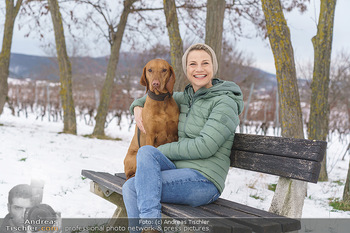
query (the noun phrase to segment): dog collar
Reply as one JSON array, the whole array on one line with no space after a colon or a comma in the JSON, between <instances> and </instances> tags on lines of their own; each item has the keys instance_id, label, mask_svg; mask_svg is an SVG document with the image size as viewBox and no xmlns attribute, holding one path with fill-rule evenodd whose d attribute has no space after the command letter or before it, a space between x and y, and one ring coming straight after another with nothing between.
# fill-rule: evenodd
<instances>
[{"instance_id":1,"label":"dog collar","mask_svg":"<svg viewBox=\"0 0 350 233\"><path fill-rule=\"evenodd\" d=\"M165 101L163 100L167 97L171 97L172 95L169 91L168 93L164 93L158 94L158 95L153 92L149 90L148 91L147 93L150 98L157 101Z\"/></svg>"}]
</instances>

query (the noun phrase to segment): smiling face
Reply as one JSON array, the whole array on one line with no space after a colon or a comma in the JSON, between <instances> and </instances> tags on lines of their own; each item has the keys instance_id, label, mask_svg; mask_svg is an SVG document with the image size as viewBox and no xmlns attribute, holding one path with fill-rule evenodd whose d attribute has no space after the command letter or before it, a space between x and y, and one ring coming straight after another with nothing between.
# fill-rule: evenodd
<instances>
[{"instance_id":1,"label":"smiling face","mask_svg":"<svg viewBox=\"0 0 350 233\"><path fill-rule=\"evenodd\" d=\"M213 70L213 66L211 57L206 51L202 50L194 50L190 52L189 53L187 59L187 77L188 79L192 85L195 92L201 88L203 87L208 88L212 86Z\"/></svg>"}]
</instances>

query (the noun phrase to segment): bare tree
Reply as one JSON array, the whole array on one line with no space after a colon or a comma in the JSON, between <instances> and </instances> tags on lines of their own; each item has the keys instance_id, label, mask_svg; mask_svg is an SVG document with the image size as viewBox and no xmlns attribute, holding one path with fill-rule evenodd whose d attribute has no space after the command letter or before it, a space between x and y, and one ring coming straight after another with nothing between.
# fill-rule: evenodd
<instances>
[{"instance_id":1,"label":"bare tree","mask_svg":"<svg viewBox=\"0 0 350 233\"><path fill-rule=\"evenodd\" d=\"M350 161L349 164L347 175L346 181L343 193L343 202L348 203L350 203ZM349 146L348 149L349 151ZM349 145L350 147L350 144Z\"/></svg>"},{"instance_id":2,"label":"bare tree","mask_svg":"<svg viewBox=\"0 0 350 233\"><path fill-rule=\"evenodd\" d=\"M350 83L350 52L342 50L338 53L332 61L331 70L329 97L330 115L330 131L337 131L339 135L339 140L341 140L342 136L349 134L350 130L350 97L349 93ZM345 186L344 188L342 200L346 206L349 206L350 200L350 162L349 164ZM350 144L349 142L345 149L343 156L343 161L345 156L350 154Z\"/></svg>"},{"instance_id":3,"label":"bare tree","mask_svg":"<svg viewBox=\"0 0 350 233\"><path fill-rule=\"evenodd\" d=\"M240 86L244 89L245 88L249 89L254 82L258 86L263 83L262 75L257 69L253 69L255 61L253 57L243 50L238 49L234 42L224 40L222 47L225 52L223 57L222 55L220 61L221 67L221 78L227 80L236 82ZM242 94L248 94L249 92Z\"/></svg>"},{"instance_id":4,"label":"bare tree","mask_svg":"<svg viewBox=\"0 0 350 233\"><path fill-rule=\"evenodd\" d=\"M107 116L110 99L113 88L113 84L119 59L119 54L123 36L125 29L127 21L128 16L131 11L131 6L136 0L124 0L124 6L122 14L120 17L119 23L116 32L112 25L110 25L109 30L109 39L111 46L111 52L107 68L107 72L105 81L101 93L99 106L97 111L96 120L96 124L93 131L93 136L105 136L104 130L106 118Z\"/></svg>"},{"instance_id":5,"label":"bare tree","mask_svg":"<svg viewBox=\"0 0 350 233\"><path fill-rule=\"evenodd\" d=\"M216 54L218 61L222 60L221 59L222 42L223 34L223 25L225 13L225 8L226 4L225 0L208 0L207 3L206 25L205 42L208 45L213 48L213 49ZM217 73L216 76L220 77L220 65L219 63L219 68Z\"/></svg>"},{"instance_id":6,"label":"bare tree","mask_svg":"<svg viewBox=\"0 0 350 233\"><path fill-rule=\"evenodd\" d=\"M331 70L329 101L330 111L330 123L329 127L332 132L337 131L340 136L348 134L350 131L350 98L348 90L350 89L350 52L342 50L338 53L332 61Z\"/></svg>"},{"instance_id":7,"label":"bare tree","mask_svg":"<svg viewBox=\"0 0 350 233\"><path fill-rule=\"evenodd\" d=\"M320 14L317 29L317 35L312 38L314 49L314 65L313 78L311 86L312 90L310 113L308 128L308 138L314 140L325 140L327 139L329 124L329 112L328 97L329 93L330 71L331 57L332 47L333 31L336 0L321 0ZM328 179L326 162L328 157L326 155L322 161L319 181L327 181Z\"/></svg>"},{"instance_id":8,"label":"bare tree","mask_svg":"<svg viewBox=\"0 0 350 233\"><path fill-rule=\"evenodd\" d=\"M171 46L170 53L171 61L176 77L176 82L174 86L174 91L183 91L188 82L182 68L183 45L179 29L178 19L176 9L175 0L164 0L164 11L166 18L166 26L168 30L168 34L170 42L170 48Z\"/></svg>"},{"instance_id":9,"label":"bare tree","mask_svg":"<svg viewBox=\"0 0 350 233\"><path fill-rule=\"evenodd\" d=\"M293 50L290 35L290 31L287 25L283 12L280 0L262 0L262 5L266 21L267 30L270 43L273 53L275 62L281 113L282 136L286 137L303 138L303 126L298 87L297 82ZM305 182L283 178L279 178L278 184L271 204L270 211L282 215L293 217L301 217L304 200L306 193L307 187Z\"/></svg>"},{"instance_id":10,"label":"bare tree","mask_svg":"<svg viewBox=\"0 0 350 233\"><path fill-rule=\"evenodd\" d=\"M23 0L6 0L6 12L4 29L2 47L0 55L0 115L2 114L4 106L7 100L8 88L8 80L10 59L12 42L14 25L17 16Z\"/></svg>"},{"instance_id":11,"label":"bare tree","mask_svg":"<svg viewBox=\"0 0 350 233\"><path fill-rule=\"evenodd\" d=\"M57 54L58 61L60 73L61 90L60 92L62 104L64 115L64 127L63 132L65 133L76 134L76 117L72 89L72 73L71 64L67 54L61 13L60 12L58 2L57 0L48 0L52 20L55 33L55 37Z\"/></svg>"}]
</instances>

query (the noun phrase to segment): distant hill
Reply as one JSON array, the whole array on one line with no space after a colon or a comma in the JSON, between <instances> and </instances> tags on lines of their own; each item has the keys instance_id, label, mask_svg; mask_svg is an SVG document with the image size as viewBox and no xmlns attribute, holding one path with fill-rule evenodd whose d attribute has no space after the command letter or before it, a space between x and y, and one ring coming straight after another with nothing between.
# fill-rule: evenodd
<instances>
[{"instance_id":1,"label":"distant hill","mask_svg":"<svg viewBox=\"0 0 350 233\"><path fill-rule=\"evenodd\" d=\"M12 53L10 59L10 70L9 68L10 74L8 75L12 78L23 79L27 78L32 79L39 79L40 75L39 76L40 71L46 67L51 67L56 65L54 63L50 58L46 57L35 56L19 54Z\"/></svg>"},{"instance_id":2,"label":"distant hill","mask_svg":"<svg viewBox=\"0 0 350 233\"><path fill-rule=\"evenodd\" d=\"M59 81L59 72L57 60L55 57L49 57L28 55L12 53L10 63L10 78L22 79L43 80ZM150 54L146 56L141 54L131 53L121 53L117 71L117 75L123 75L140 76L143 67L146 63L148 61L155 57L162 58L170 62L170 57L166 55L158 55ZM108 57L98 57L94 58L90 57L72 57L71 59L73 75L79 75L83 76L94 75L104 76L106 72L108 63ZM270 89L277 85L275 75L256 68L248 67L258 72L259 76L263 79L260 83L260 88Z\"/></svg>"},{"instance_id":3,"label":"distant hill","mask_svg":"<svg viewBox=\"0 0 350 233\"><path fill-rule=\"evenodd\" d=\"M59 72L57 59L53 57L49 57L28 55L13 53L12 52L10 60L10 78L23 79L44 80L59 81ZM71 58L72 65L72 69L73 73L88 74L95 73L99 73L103 74L105 71L107 66L108 58L104 57L95 58L83 57L79 57L77 58Z\"/></svg>"},{"instance_id":4,"label":"distant hill","mask_svg":"<svg viewBox=\"0 0 350 233\"><path fill-rule=\"evenodd\" d=\"M54 57L37 56L12 53L10 59L10 77L18 79L34 79L58 81L59 80L58 63L56 58ZM94 74L105 74L108 63L108 57L99 57L95 58L89 57L71 57L72 69L73 74L89 75ZM134 73L139 74L145 64L148 60L152 59L152 55L147 56L133 53L120 53L118 68L117 72L120 74L125 75ZM170 62L170 57L161 57L169 62Z\"/></svg>"},{"instance_id":5,"label":"distant hill","mask_svg":"<svg viewBox=\"0 0 350 233\"><path fill-rule=\"evenodd\" d=\"M263 88L267 89L265 90L274 89L272 88L277 87L277 82L276 75L271 73L269 73L260 69L255 68L251 68L257 70L263 79L264 79L263 82L260 83L260 87Z\"/></svg>"}]
</instances>

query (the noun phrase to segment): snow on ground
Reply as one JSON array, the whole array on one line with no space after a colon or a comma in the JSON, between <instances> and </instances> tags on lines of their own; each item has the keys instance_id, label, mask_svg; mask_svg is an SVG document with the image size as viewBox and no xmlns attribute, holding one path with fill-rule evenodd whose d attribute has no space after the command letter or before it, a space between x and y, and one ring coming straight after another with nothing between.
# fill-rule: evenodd
<instances>
[{"instance_id":1,"label":"snow on ground","mask_svg":"<svg viewBox=\"0 0 350 233\"><path fill-rule=\"evenodd\" d=\"M41 179L45 182L43 203L49 204L65 218L107 218L111 217L115 209L114 205L90 192L88 179L82 179L81 170L86 169L112 173L123 172L123 160L133 134L133 128L129 131L128 122L124 119L121 130L115 122L111 122L106 130L108 136L121 138L121 141L100 140L87 138L82 135L92 134L93 126L87 126L83 120L78 120L78 136L62 134L63 122L50 122L46 119L37 121L32 113L28 118L12 116L7 108L0 117L0 217L7 215L7 202L8 192L13 186L23 183L30 184L32 179ZM350 212L333 210L329 203L329 199L342 197L346 177L349 164L349 154L342 160L346 147L350 139L350 134L344 140L340 140L334 135L328 145L328 169L329 181L316 184L308 184L308 192L303 210L303 218L350 218ZM274 193L267 189L267 185L277 183L277 177L260 173L231 168L222 197L234 201L258 208L268 210Z\"/></svg>"}]
</instances>

